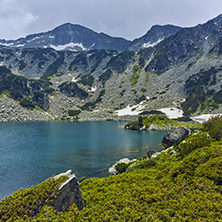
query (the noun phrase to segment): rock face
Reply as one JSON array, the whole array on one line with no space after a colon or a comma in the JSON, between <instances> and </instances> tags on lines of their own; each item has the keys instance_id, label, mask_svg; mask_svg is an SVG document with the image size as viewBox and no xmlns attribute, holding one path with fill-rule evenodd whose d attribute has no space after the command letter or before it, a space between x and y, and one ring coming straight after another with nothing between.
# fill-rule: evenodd
<instances>
[{"instance_id":1,"label":"rock face","mask_svg":"<svg viewBox=\"0 0 222 222\"><path fill-rule=\"evenodd\" d=\"M81 191L79 185L79 183L75 175L76 174L71 174L71 171L67 171L64 175L65 175L69 177L66 182L63 183L60 187L56 195L57 195L57 197L52 204L55 208L55 209L59 211L63 211L67 209L72 203L75 203L79 210L83 209L85 205L83 201ZM62 174L58 176L62 176L64 174Z\"/></svg>"},{"instance_id":2,"label":"rock face","mask_svg":"<svg viewBox=\"0 0 222 222\"><path fill-rule=\"evenodd\" d=\"M79 98L84 100L85 99L88 97L88 93L86 92L82 89L78 87L77 83L73 82L66 82L62 84L59 87L62 93L66 94L67 96L72 97L74 96L79 97Z\"/></svg>"},{"instance_id":3,"label":"rock face","mask_svg":"<svg viewBox=\"0 0 222 222\"><path fill-rule=\"evenodd\" d=\"M178 128L177 128L171 131L165 135L162 141L162 143L166 150L169 146L170 147L174 145L177 144L187 137L191 135L191 133L190 129L187 128L183 126Z\"/></svg>"},{"instance_id":4,"label":"rock face","mask_svg":"<svg viewBox=\"0 0 222 222\"><path fill-rule=\"evenodd\" d=\"M32 98L33 102L38 106L45 111L47 111L49 108L49 99L47 94L40 91L38 92L34 92L34 94Z\"/></svg>"},{"instance_id":5,"label":"rock face","mask_svg":"<svg viewBox=\"0 0 222 222\"><path fill-rule=\"evenodd\" d=\"M27 97L42 109L36 117L31 114L27 114L27 110L18 108L17 116L10 110L6 110L7 103L1 113L0 121L10 121L14 119L23 120L27 119L32 120L53 119L69 119L68 110L82 110L78 117L81 120L89 120L124 119L129 120L134 119L131 114L148 112L164 108L181 107L185 116L196 115L198 110L213 113L221 113L222 107L222 91L221 87L222 83L222 14L216 18L202 25L190 28L184 28L164 26L155 26L141 39L136 40L138 48L143 47L141 51L108 51L106 47L99 47L102 50L96 50L99 43L94 41L88 31L79 27L67 24L47 34L39 34L14 42L0 41L0 93L4 93L12 100L20 101L23 97ZM39 48L41 43L46 43L60 49L69 43L73 36L78 31L78 37L71 45L73 50L77 46L81 51L57 51L51 48ZM159 130L155 125L151 125L149 130ZM116 111L125 111L125 117L121 115ZM92 41L87 45L79 40L83 39L87 42ZM35 91L45 93L38 96ZM136 129L142 129L135 125ZM49 111L44 113L43 109ZM115 46L111 41L110 45ZM24 48L19 47L24 44Z\"/></svg>"}]
</instances>

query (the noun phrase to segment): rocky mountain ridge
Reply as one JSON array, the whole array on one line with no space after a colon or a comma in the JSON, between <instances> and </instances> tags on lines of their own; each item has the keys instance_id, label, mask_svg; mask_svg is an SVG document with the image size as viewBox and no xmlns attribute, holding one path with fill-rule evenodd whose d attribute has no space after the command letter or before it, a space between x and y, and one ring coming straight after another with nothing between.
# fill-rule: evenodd
<instances>
[{"instance_id":1,"label":"rocky mountain ridge","mask_svg":"<svg viewBox=\"0 0 222 222\"><path fill-rule=\"evenodd\" d=\"M27 98L34 103L34 111L44 113L52 119L66 119L70 120L78 118L86 120L127 119L131 120L138 114L148 114L153 110L164 108L175 108L182 109L185 115L191 115L206 112L221 112L222 78L222 36L222 14L204 24L189 28L175 28L177 32L158 42L151 42L152 46L135 51L129 51L119 52L102 49L77 52L69 51L58 51L50 48L42 49L31 48L25 49L19 49L4 47L0 49L0 62L3 72L1 76L1 92L20 104L22 99ZM2 119L6 115L2 112ZM27 106L21 108L27 110Z\"/></svg>"},{"instance_id":2,"label":"rocky mountain ridge","mask_svg":"<svg viewBox=\"0 0 222 222\"><path fill-rule=\"evenodd\" d=\"M98 33L94 31L83 26L69 23L64 23L66 24L61 25L50 31L42 33L33 34L29 35L24 38L20 38L16 40L0 40L0 47L4 47L21 49L28 48L50 48L54 49L58 51L84 51L105 49L106 50L114 50L120 52L128 50L132 50L136 51L142 48L152 46L148 44L152 44L169 36L175 33L182 28L170 25L162 26L154 26L143 36L138 39L131 41L118 37L112 37L104 33Z\"/></svg>"}]
</instances>

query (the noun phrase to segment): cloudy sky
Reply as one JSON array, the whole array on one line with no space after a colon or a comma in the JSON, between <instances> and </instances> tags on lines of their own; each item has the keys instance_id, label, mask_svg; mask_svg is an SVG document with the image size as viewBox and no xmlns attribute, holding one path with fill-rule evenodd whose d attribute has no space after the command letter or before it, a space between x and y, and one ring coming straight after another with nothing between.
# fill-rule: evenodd
<instances>
[{"instance_id":1,"label":"cloudy sky","mask_svg":"<svg viewBox=\"0 0 222 222\"><path fill-rule=\"evenodd\" d=\"M0 39L15 39L30 34L48 31L64 23L69 22L82 25L91 29L97 32L103 32L112 36L123 37L127 39L132 40L143 35L149 30L152 25L159 24L172 24L185 27L188 27L203 23L213 18L222 13L222 0L0 0Z\"/></svg>"}]
</instances>

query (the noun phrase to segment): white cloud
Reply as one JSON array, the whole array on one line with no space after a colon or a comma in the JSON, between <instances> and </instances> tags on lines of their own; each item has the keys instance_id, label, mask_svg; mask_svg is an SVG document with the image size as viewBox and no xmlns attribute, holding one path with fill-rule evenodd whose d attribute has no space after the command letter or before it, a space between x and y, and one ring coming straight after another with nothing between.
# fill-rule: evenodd
<instances>
[{"instance_id":1,"label":"white cloud","mask_svg":"<svg viewBox=\"0 0 222 222\"><path fill-rule=\"evenodd\" d=\"M200 0L185 0L112 0L40 0L36 1L32 0L0 0L0 29L3 30L0 35L0 38L17 38L29 34L51 30L57 26L69 21L74 24L79 24L92 29L98 32L103 32L113 36L119 36L129 39L133 39L142 36L150 29L152 25L159 24L172 24L182 26L193 26L199 23L203 23L216 16L222 12L222 0Z\"/></svg>"},{"instance_id":2,"label":"white cloud","mask_svg":"<svg viewBox=\"0 0 222 222\"><path fill-rule=\"evenodd\" d=\"M38 20L38 17L33 15L31 11L28 11L28 9L25 3L24 5L22 1L18 2L17 0L3 0L0 4L0 29L1 27L4 32L4 36L3 37L8 39L10 38L14 38L14 36L24 35L29 25ZM0 38L2 38L1 35Z\"/></svg>"}]
</instances>

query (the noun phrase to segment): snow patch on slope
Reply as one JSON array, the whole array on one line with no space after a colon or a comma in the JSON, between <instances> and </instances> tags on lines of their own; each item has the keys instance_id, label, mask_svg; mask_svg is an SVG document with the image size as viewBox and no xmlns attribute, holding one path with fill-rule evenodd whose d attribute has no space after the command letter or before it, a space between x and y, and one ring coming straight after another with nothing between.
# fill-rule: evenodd
<instances>
[{"instance_id":1,"label":"snow patch on slope","mask_svg":"<svg viewBox=\"0 0 222 222\"><path fill-rule=\"evenodd\" d=\"M130 105L129 105L125 108L121 110L117 110L117 114L118 116L131 115L139 115L139 114L144 108L144 102L146 101L142 101L142 102L136 105L130 107Z\"/></svg>"},{"instance_id":2,"label":"snow patch on slope","mask_svg":"<svg viewBox=\"0 0 222 222\"><path fill-rule=\"evenodd\" d=\"M153 47L155 46L163 40L164 39L158 39L157 41L153 43L149 42L143 44L143 46L144 48Z\"/></svg>"},{"instance_id":3,"label":"snow patch on slope","mask_svg":"<svg viewBox=\"0 0 222 222\"><path fill-rule=\"evenodd\" d=\"M95 87L90 87L92 88L87 91L89 92L95 92L97 89L96 85Z\"/></svg>"},{"instance_id":4,"label":"snow patch on slope","mask_svg":"<svg viewBox=\"0 0 222 222\"><path fill-rule=\"evenodd\" d=\"M15 43L0 43L0 45L7 46L11 46Z\"/></svg>"},{"instance_id":5,"label":"snow patch on slope","mask_svg":"<svg viewBox=\"0 0 222 222\"><path fill-rule=\"evenodd\" d=\"M166 114L167 117L171 119L176 118L183 117L183 111L179 109L174 107L169 107L171 108L162 108L157 110L160 111Z\"/></svg>"},{"instance_id":6,"label":"snow patch on slope","mask_svg":"<svg viewBox=\"0 0 222 222\"><path fill-rule=\"evenodd\" d=\"M27 40L27 42L31 42L35 40L40 39L45 36L38 36L30 40Z\"/></svg>"},{"instance_id":7,"label":"snow patch on slope","mask_svg":"<svg viewBox=\"0 0 222 222\"><path fill-rule=\"evenodd\" d=\"M221 116L222 114L203 114L195 117L191 117L191 119L197 122L202 123L209 120L211 117L214 117L218 115Z\"/></svg>"},{"instance_id":8,"label":"snow patch on slope","mask_svg":"<svg viewBox=\"0 0 222 222\"><path fill-rule=\"evenodd\" d=\"M84 47L82 43L74 43L72 42L64 45L59 45L55 46L57 45L51 45L50 43L50 47L58 51L64 50L65 49L69 47L69 48L73 48L78 47L82 49L84 51L88 49Z\"/></svg>"}]
</instances>

